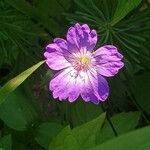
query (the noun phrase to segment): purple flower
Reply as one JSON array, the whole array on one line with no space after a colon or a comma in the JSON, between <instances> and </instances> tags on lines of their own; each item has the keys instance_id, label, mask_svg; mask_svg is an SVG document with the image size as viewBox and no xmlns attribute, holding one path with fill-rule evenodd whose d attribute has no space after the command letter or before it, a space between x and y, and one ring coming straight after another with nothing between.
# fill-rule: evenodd
<instances>
[{"instance_id":1,"label":"purple flower","mask_svg":"<svg viewBox=\"0 0 150 150\"><path fill-rule=\"evenodd\" d=\"M99 48L94 52L93 50L97 42L97 34L95 30L90 30L89 26L86 24L81 25L77 23L74 27L70 27L67 33L66 40L59 38L54 39L53 43L46 45L46 52L43 54L46 58L46 62L49 67L54 70L59 70L50 82L49 84L49 88L53 93L53 98L59 98L60 101L64 100L68 98L68 101L71 102L75 101L80 95L85 102L91 101L96 104L107 99L109 92L109 87L107 82L103 76L110 77L116 75L120 69L124 66L124 63L121 61L123 57L118 51L116 47L112 45L105 45Z\"/></svg>"}]
</instances>

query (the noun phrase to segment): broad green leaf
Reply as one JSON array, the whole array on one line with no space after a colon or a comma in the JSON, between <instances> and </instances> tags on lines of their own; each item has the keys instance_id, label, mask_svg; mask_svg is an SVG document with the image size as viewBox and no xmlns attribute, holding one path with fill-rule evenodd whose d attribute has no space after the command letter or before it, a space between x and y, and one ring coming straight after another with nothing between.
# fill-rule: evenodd
<instances>
[{"instance_id":1,"label":"broad green leaf","mask_svg":"<svg viewBox=\"0 0 150 150\"><path fill-rule=\"evenodd\" d=\"M150 141L149 143L150 135L150 126L140 129L137 130L120 136L119 137L104 143L97 146L93 148L89 149L90 150L112 150L110 149L117 150L149 150L150 148Z\"/></svg>"},{"instance_id":2,"label":"broad green leaf","mask_svg":"<svg viewBox=\"0 0 150 150\"><path fill-rule=\"evenodd\" d=\"M146 72L142 74L134 77L134 79L132 81L131 88L133 92L135 98L137 102L148 115L150 115L150 100L149 102L150 96L150 91L149 93L150 85L150 74L148 71L146 74Z\"/></svg>"},{"instance_id":3,"label":"broad green leaf","mask_svg":"<svg viewBox=\"0 0 150 150\"><path fill-rule=\"evenodd\" d=\"M79 146L84 149L91 147L95 145L96 145L96 139L98 135L100 132L100 130L105 119L105 113L102 114L98 117L97 118L90 121L84 124L73 129L72 132L73 135L78 141Z\"/></svg>"},{"instance_id":4,"label":"broad green leaf","mask_svg":"<svg viewBox=\"0 0 150 150\"><path fill-rule=\"evenodd\" d=\"M9 95L6 99L5 102L0 105L0 119L4 121L5 124L11 128L15 129L16 130L26 130L28 127L33 125L36 120L37 122L38 116L38 115L30 99L25 95L21 89L22 88L17 88L15 91L10 94Z\"/></svg>"},{"instance_id":5,"label":"broad green leaf","mask_svg":"<svg viewBox=\"0 0 150 150\"><path fill-rule=\"evenodd\" d=\"M113 26L126 16L129 12L139 5L139 3L143 0L117 0L118 2L116 9L116 10L112 19L111 24Z\"/></svg>"},{"instance_id":6,"label":"broad green leaf","mask_svg":"<svg viewBox=\"0 0 150 150\"><path fill-rule=\"evenodd\" d=\"M116 115L112 117L112 121L115 126L115 128L117 132L119 135L130 131L134 129L135 129L135 128L137 125L140 118L141 113L139 112L129 112L127 113L121 113Z\"/></svg>"},{"instance_id":7,"label":"broad green leaf","mask_svg":"<svg viewBox=\"0 0 150 150\"><path fill-rule=\"evenodd\" d=\"M102 112L101 107L96 105L94 105L90 103L85 103L81 100L78 101L71 105L71 114L73 125L74 126L80 125L89 121L99 116Z\"/></svg>"},{"instance_id":8,"label":"broad green leaf","mask_svg":"<svg viewBox=\"0 0 150 150\"><path fill-rule=\"evenodd\" d=\"M96 145L96 140L98 133L99 135L100 130L105 118L105 113L104 113L99 116L99 117L88 122L71 130L69 127L68 127L64 129L54 138L50 144L49 149L50 150L80 150L89 148Z\"/></svg>"},{"instance_id":9,"label":"broad green leaf","mask_svg":"<svg viewBox=\"0 0 150 150\"><path fill-rule=\"evenodd\" d=\"M49 144L53 137L54 137L59 133L62 128L62 125L58 124L59 123L46 122L44 123L42 123L35 131L35 135L34 133L35 139L42 147L43 147L47 149L48 149Z\"/></svg>"},{"instance_id":10,"label":"broad green leaf","mask_svg":"<svg viewBox=\"0 0 150 150\"><path fill-rule=\"evenodd\" d=\"M138 123L140 117L140 113L138 112L130 112L126 113L122 113L115 115L114 116L110 118L113 125L118 135L120 135L124 133L128 132L132 130L134 130ZM97 139L97 143L102 143L108 140L109 139L114 138L115 136L110 125L107 120L106 120L102 129L101 130L100 134L99 134Z\"/></svg>"},{"instance_id":11,"label":"broad green leaf","mask_svg":"<svg viewBox=\"0 0 150 150\"><path fill-rule=\"evenodd\" d=\"M12 91L13 91L23 82L38 68L45 62L43 61L40 62L35 65L34 65L17 76L9 81L1 88L0 89L0 104L2 104L6 99Z\"/></svg>"},{"instance_id":12,"label":"broad green leaf","mask_svg":"<svg viewBox=\"0 0 150 150\"><path fill-rule=\"evenodd\" d=\"M11 135L7 135L1 138L0 139L0 150L11 150L12 144Z\"/></svg>"},{"instance_id":13,"label":"broad green leaf","mask_svg":"<svg viewBox=\"0 0 150 150\"><path fill-rule=\"evenodd\" d=\"M55 138L54 137L50 144L49 146L49 150L64 150L64 142L67 136L71 135L71 130L69 126L65 127Z\"/></svg>"}]
</instances>

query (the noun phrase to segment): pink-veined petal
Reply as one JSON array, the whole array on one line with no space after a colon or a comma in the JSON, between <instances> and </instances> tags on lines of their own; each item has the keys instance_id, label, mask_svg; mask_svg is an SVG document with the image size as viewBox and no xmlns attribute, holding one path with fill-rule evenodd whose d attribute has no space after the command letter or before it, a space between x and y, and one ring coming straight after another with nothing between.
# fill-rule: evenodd
<instances>
[{"instance_id":1,"label":"pink-veined petal","mask_svg":"<svg viewBox=\"0 0 150 150\"><path fill-rule=\"evenodd\" d=\"M66 51L61 47L55 43L54 43L52 44L47 45L46 49L46 53L45 51L44 55L46 59L46 63L51 69L56 70L60 70L65 68L71 66L70 62L68 61L72 59L71 57L72 56L67 54L67 49Z\"/></svg>"},{"instance_id":2,"label":"pink-veined petal","mask_svg":"<svg viewBox=\"0 0 150 150\"><path fill-rule=\"evenodd\" d=\"M59 98L59 100L64 100L68 98L69 101L71 102L75 101L78 97L80 93L80 89L79 91L80 85L80 80L79 82L80 78L78 77L77 76L77 71L73 69L75 68L70 67L68 68L67 68L57 73L54 77L50 82L49 87L51 91L52 89L54 98Z\"/></svg>"},{"instance_id":3,"label":"pink-veined petal","mask_svg":"<svg viewBox=\"0 0 150 150\"><path fill-rule=\"evenodd\" d=\"M106 45L102 47L101 47L93 53L93 62L92 62L95 67L97 71L98 72L102 75L108 77L116 75L120 69L124 66L124 64L121 60L123 59L123 57L118 51L116 47L112 45Z\"/></svg>"},{"instance_id":4,"label":"pink-veined petal","mask_svg":"<svg viewBox=\"0 0 150 150\"><path fill-rule=\"evenodd\" d=\"M86 101L90 101L96 104L99 104L99 102L104 101L107 99L109 92L109 87L107 81L99 74L94 70L91 70L87 72L87 78L84 85L84 89L82 93L81 92L82 99Z\"/></svg>"},{"instance_id":5,"label":"pink-veined petal","mask_svg":"<svg viewBox=\"0 0 150 150\"><path fill-rule=\"evenodd\" d=\"M67 38L68 44L69 42L71 46L78 51L78 50L85 49L88 51L92 51L95 46L97 42L97 34L95 30L90 30L90 27L89 29L88 25L85 24L81 25L77 23L74 27L70 27L67 33Z\"/></svg>"}]
</instances>

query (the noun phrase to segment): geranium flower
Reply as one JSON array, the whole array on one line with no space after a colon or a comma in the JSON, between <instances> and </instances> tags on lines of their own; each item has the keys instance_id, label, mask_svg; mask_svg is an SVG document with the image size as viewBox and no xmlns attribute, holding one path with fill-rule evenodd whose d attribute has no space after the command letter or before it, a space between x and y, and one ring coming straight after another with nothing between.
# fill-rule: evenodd
<instances>
[{"instance_id":1,"label":"geranium flower","mask_svg":"<svg viewBox=\"0 0 150 150\"><path fill-rule=\"evenodd\" d=\"M120 69L124 66L124 63L121 61L123 57L118 51L116 47L112 45L105 45L99 48L95 52L93 50L97 42L97 34L95 30L90 30L89 26L86 24L81 25L77 23L72 28L71 26L68 30L66 39L58 38L54 39L53 43L47 45L44 55L46 59L46 63L50 69L55 70L59 70L50 82L49 84L49 88L53 93L53 98L57 98L61 101L66 99L70 102L75 101L80 95L85 102L91 101L96 104L106 100L109 94L109 87L107 82L104 77L110 77L116 75Z\"/></svg>"}]
</instances>

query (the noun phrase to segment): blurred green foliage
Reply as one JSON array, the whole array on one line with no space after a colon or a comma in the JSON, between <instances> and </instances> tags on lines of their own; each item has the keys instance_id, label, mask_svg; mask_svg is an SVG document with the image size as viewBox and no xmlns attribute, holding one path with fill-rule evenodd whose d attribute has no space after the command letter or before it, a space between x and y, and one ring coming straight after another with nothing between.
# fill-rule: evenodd
<instances>
[{"instance_id":1,"label":"blurred green foliage","mask_svg":"<svg viewBox=\"0 0 150 150\"><path fill-rule=\"evenodd\" d=\"M109 149L120 150L128 149L137 150L149 150L150 127L143 127L150 124L150 54L150 4L149 0L1 0L0 3L0 92L0 149L9 150L42 150L46 149L53 150L82 150L86 149L93 150L105 150ZM106 44L112 44L116 45L124 56L125 66L118 76L109 81L111 94L108 101L97 106L89 103L85 103L80 100L72 104L65 102L60 103L54 100L48 90L47 85L53 73L45 67L39 67L44 63L39 61L43 59L43 53L45 45L51 42L54 37L60 37L64 38L67 28L76 22L88 24L92 28L97 30L99 39L97 47ZM28 79L26 78L31 75L31 77ZM34 74L31 74L36 70Z\"/></svg>"}]
</instances>

